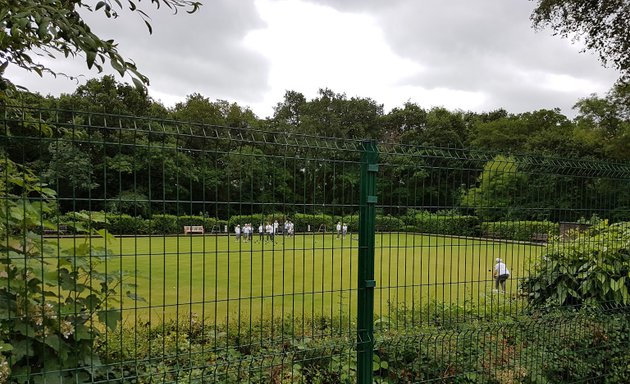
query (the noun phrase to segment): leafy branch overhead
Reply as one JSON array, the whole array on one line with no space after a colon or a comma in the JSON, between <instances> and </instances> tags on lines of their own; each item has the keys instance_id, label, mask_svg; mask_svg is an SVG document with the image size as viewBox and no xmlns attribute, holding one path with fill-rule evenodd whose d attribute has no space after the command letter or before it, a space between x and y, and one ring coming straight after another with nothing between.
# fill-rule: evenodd
<instances>
[{"instance_id":1,"label":"leafy branch overhead","mask_svg":"<svg viewBox=\"0 0 630 384\"><path fill-rule=\"evenodd\" d=\"M103 72L103 65L109 63L121 76L129 73L138 87L149 83L149 79L139 71L132 60L124 58L118 51L118 45L114 40L103 38L94 33L84 16L87 12L101 14L108 18L117 18L120 12L126 9L139 15L151 33L150 17L137 6L141 0L106 0L97 2L93 7L87 0L0 0L0 83L5 83L4 74L8 65L12 64L42 76L45 73L56 75L61 74L72 78L73 76L56 72L41 60L46 57L56 59L59 54L67 57L84 56L88 69L96 68L99 72ZM198 1L188 0L150 0L157 9L164 5L175 13L181 8L190 13L196 12L202 4Z\"/></svg>"},{"instance_id":2,"label":"leafy branch overhead","mask_svg":"<svg viewBox=\"0 0 630 384\"><path fill-rule=\"evenodd\" d=\"M535 28L550 27L556 35L563 37L574 37L584 43L586 50L597 52L603 64L612 66L621 72L622 80L630 78L630 22L630 3L626 0L602 0L598 1L586 0L537 0L537 4L531 16Z\"/></svg>"}]
</instances>

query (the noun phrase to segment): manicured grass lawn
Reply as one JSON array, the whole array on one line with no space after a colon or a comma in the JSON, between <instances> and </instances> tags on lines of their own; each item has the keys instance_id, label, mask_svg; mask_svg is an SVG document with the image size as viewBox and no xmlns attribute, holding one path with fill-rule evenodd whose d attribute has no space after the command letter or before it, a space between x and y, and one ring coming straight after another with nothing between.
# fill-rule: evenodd
<instances>
[{"instance_id":1,"label":"manicured grass lawn","mask_svg":"<svg viewBox=\"0 0 630 384\"><path fill-rule=\"evenodd\" d=\"M122 304L126 321L145 321L158 322L165 318L186 317L192 312L216 322L239 320L246 322L275 315L292 313L295 317L344 316L356 312L357 295L358 241L354 238L338 239L332 234L298 234L294 237L277 237L275 243L270 241L238 242L233 236L213 235L134 237L119 237L106 246L115 253L106 265L107 273L128 272L127 282L137 284L135 294L147 301L134 301L125 297ZM378 233L376 239L375 272L375 313L387 316L395 304L422 305L434 299L447 302L478 301L490 296L505 300L517 291L518 279L527 274L527 261L540 254L541 247L525 244L402 233L386 234ZM493 294L492 268L496 257L502 257L512 272L506 295ZM97 246L103 239L91 238L92 243ZM66 243L73 239L61 239Z\"/></svg>"}]
</instances>

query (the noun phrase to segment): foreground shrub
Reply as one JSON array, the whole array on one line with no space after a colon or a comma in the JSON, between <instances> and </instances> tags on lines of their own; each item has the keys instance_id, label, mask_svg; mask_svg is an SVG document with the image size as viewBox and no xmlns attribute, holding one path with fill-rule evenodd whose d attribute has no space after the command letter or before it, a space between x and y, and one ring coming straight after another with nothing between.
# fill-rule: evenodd
<instances>
[{"instance_id":1,"label":"foreground shrub","mask_svg":"<svg viewBox=\"0 0 630 384\"><path fill-rule=\"evenodd\" d=\"M584 304L593 305L628 305L630 301L630 228L626 223L620 223L609 226L605 220L585 232L574 232L569 240L556 238L548 245L543 256L534 263L528 277L524 279L521 286L533 306L580 306Z\"/></svg>"},{"instance_id":2,"label":"foreground shrub","mask_svg":"<svg viewBox=\"0 0 630 384\"><path fill-rule=\"evenodd\" d=\"M497 312L472 305L462 306L435 302L413 309L393 307L394 318L379 318L375 323L375 349L373 363L374 382L391 383L407 383L424 381L458 383L541 383L578 382L586 379L609 383L626 383L629 372L630 315L626 308L618 311L587 310L577 311L555 311L509 316L510 300L505 300ZM194 316L153 326L121 327L115 332L99 337L98 349L102 361L113 366L108 379L123 382L146 383L154 381L176 381L206 383L286 383L297 382L320 383L356 383L356 331L346 319L320 317L312 319L278 318L218 326Z\"/></svg>"},{"instance_id":3,"label":"foreground shrub","mask_svg":"<svg viewBox=\"0 0 630 384\"><path fill-rule=\"evenodd\" d=\"M91 382L105 371L93 349L94 338L107 328L114 329L122 314L113 308L118 289L125 289L118 277L99 273L100 266L106 261L108 250L103 247L96 247L87 240L78 240L68 246L61 246L34 233L31 228L57 228L57 224L42 220L55 206L55 192L44 187L32 172L5 159L2 179L6 183L0 183L0 193L3 198L0 207L0 293L0 382ZM79 214L72 220L76 232L88 232L93 236L109 237L105 231L96 232L90 222Z\"/></svg>"}]
</instances>

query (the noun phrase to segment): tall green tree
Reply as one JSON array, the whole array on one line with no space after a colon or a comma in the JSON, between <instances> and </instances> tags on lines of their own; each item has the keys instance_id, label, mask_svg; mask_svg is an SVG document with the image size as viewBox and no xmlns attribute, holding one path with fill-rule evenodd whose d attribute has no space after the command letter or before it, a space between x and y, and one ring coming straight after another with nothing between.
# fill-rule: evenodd
<instances>
[{"instance_id":1,"label":"tall green tree","mask_svg":"<svg viewBox=\"0 0 630 384\"><path fill-rule=\"evenodd\" d=\"M624 94L624 90L620 88L621 84L617 84L604 98L595 95L579 100L576 104L578 115L575 120L580 138L584 146L597 145L593 152L603 159L626 160L630 159L630 119L628 113L630 108L626 103L628 96Z\"/></svg>"},{"instance_id":2,"label":"tall green tree","mask_svg":"<svg viewBox=\"0 0 630 384\"><path fill-rule=\"evenodd\" d=\"M515 210L522 205L518 200L523 194L519 192L524 188L527 182L527 175L519 170L519 166L514 158L498 155L484 165L483 171L477 179L477 185L466 190L462 191L461 204L464 207L473 208L478 216L484 220L489 221L494 221L500 219L508 219L515 218Z\"/></svg>"},{"instance_id":3,"label":"tall green tree","mask_svg":"<svg viewBox=\"0 0 630 384\"><path fill-rule=\"evenodd\" d=\"M304 112L304 108L307 102L306 98L302 93L294 91L285 91L284 100L278 103L274 108L274 114L273 118L274 122L283 126L289 126L294 129L300 126Z\"/></svg>"},{"instance_id":4,"label":"tall green tree","mask_svg":"<svg viewBox=\"0 0 630 384\"><path fill-rule=\"evenodd\" d=\"M91 111L125 115L146 116L150 115L151 107L154 102L145 88L140 88L124 83L117 82L113 75L107 75L100 78L88 80L85 84L79 85L71 95L64 94L59 97L58 104L61 109L68 110Z\"/></svg>"},{"instance_id":5,"label":"tall green tree","mask_svg":"<svg viewBox=\"0 0 630 384\"><path fill-rule=\"evenodd\" d=\"M406 102L402 108L396 107L392 109L389 113L385 115L383 119L384 131L383 133L385 140L392 143L401 141L404 136L406 144L414 144L409 141L417 142L416 138L425 130L427 123L427 111L416 104L411 102Z\"/></svg>"},{"instance_id":6,"label":"tall green tree","mask_svg":"<svg viewBox=\"0 0 630 384\"><path fill-rule=\"evenodd\" d=\"M383 105L369 98L352 97L348 98L344 93L337 93L329 89L320 89L318 97L307 102L303 107L303 114L300 120L300 132L332 137L351 138L363 139L368 138L380 138L381 127L380 122L383 115Z\"/></svg>"}]
</instances>

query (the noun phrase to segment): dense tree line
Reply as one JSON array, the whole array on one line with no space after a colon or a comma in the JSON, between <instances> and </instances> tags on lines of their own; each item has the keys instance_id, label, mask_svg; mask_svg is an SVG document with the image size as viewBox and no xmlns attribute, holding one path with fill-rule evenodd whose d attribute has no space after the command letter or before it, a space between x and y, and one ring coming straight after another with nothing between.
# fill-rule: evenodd
<instances>
[{"instance_id":1,"label":"dense tree line","mask_svg":"<svg viewBox=\"0 0 630 384\"><path fill-rule=\"evenodd\" d=\"M603 97L592 95L576 102L576 118L569 118L556 109L513 114L502 109L481 113L433 107L428 109L410 102L385 113L383 105L369 98L351 97L324 88L310 101L300 92L288 91L268 119L258 118L249 108L223 100L212 101L201 94L191 94L171 108L153 100L143 88L117 82L111 75L87 81L72 93L56 97L24 92L4 101L6 124L2 146L12 160L28 164L59 192L61 212L84 209L113 211L144 216L156 213L197 214L201 212L224 219L233 214L248 214L269 211L305 212L305 203L321 203L312 213L349 214L357 210L349 203L358 201L358 153L307 146L286 147L277 142L276 133L288 137L325 137L329 140L378 140L394 150L380 154L384 170L378 189L384 214L405 215L407 207L432 210L456 209L489 220L512 219L572 220L617 209L615 219L623 219L629 198L625 181L608 177L577 178L559 174L553 159L571 158L589 162L604 161L624 163L630 159L630 116L626 102L628 89L618 85ZM17 112L25 114L15 122L8 121ZM42 107L35 117L35 110L21 107ZM536 163L517 160L537 158ZM76 114L72 111L88 111L92 114ZM484 156L470 156L471 151Z\"/></svg>"}]
</instances>

